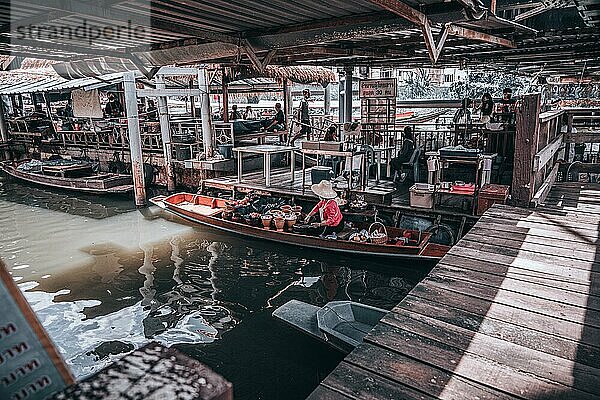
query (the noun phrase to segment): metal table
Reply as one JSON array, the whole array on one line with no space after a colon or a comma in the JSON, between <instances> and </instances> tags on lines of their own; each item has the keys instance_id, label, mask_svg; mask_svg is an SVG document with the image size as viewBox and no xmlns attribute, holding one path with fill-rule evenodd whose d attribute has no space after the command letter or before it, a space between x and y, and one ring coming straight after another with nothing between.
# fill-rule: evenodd
<instances>
[{"instance_id":1,"label":"metal table","mask_svg":"<svg viewBox=\"0 0 600 400\"><path fill-rule=\"evenodd\" d=\"M271 186L271 155L281 153L290 153L291 175L291 182L294 182L295 168L295 162L294 151L298 149L293 146L267 145L254 145L256 146L234 147L232 150L237 153L237 173L238 175L237 182L240 183L242 179L242 175L243 153L256 154L262 154L264 158L263 172L265 177L266 188Z\"/></svg>"}]
</instances>

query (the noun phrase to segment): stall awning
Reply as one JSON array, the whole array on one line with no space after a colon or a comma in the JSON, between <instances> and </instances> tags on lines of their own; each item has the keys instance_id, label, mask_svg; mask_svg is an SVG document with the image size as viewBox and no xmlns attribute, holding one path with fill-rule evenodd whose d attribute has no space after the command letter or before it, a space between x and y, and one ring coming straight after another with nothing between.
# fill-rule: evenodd
<instances>
[{"instance_id":1,"label":"stall awning","mask_svg":"<svg viewBox=\"0 0 600 400\"><path fill-rule=\"evenodd\" d=\"M113 73L96 77L92 77L69 80L58 76L53 76L34 81L28 81L20 83L0 86L0 94L5 95L34 93L43 93L50 92L55 93L68 92L74 89L78 89L91 90L113 85L122 81L123 77L123 73Z\"/></svg>"}]
</instances>

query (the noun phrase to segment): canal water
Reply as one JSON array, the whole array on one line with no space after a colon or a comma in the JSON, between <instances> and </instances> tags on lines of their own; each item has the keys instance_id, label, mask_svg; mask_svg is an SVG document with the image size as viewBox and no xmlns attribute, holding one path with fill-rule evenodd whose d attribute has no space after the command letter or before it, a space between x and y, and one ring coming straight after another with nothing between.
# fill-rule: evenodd
<instances>
[{"instance_id":1,"label":"canal water","mask_svg":"<svg viewBox=\"0 0 600 400\"><path fill-rule=\"evenodd\" d=\"M192 226L162 214L158 207L136 210L131 199L113 199L54 192L23 185L0 177L0 255L73 372L79 378L87 376L129 351L151 341L172 345L209 366L232 382L236 399L304 399L344 356L271 318L273 310L293 298L321 306L331 300L351 300L390 309L428 272L417 265L402 266L395 263L365 259L350 259L230 236L211 229Z\"/></svg>"}]
</instances>

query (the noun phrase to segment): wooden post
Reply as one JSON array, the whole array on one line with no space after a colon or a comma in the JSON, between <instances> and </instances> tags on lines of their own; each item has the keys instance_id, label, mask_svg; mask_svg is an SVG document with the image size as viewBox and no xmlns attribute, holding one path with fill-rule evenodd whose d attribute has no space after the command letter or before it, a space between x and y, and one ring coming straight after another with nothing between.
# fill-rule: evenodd
<instances>
[{"instance_id":1,"label":"wooden post","mask_svg":"<svg viewBox=\"0 0 600 400\"><path fill-rule=\"evenodd\" d=\"M172 155L171 140L169 119L168 110L167 97L163 96L159 96L157 99L158 105L158 114L159 118L165 165L165 172L167 183L167 189L170 193L175 190L175 178L172 161ZM163 75L156 75L156 89L165 89L166 87Z\"/></svg>"},{"instance_id":2,"label":"wooden post","mask_svg":"<svg viewBox=\"0 0 600 400\"><path fill-rule=\"evenodd\" d=\"M344 118L343 122L352 122L353 118L352 96L353 90L353 67L345 67L345 72L346 78L345 78L344 113Z\"/></svg>"},{"instance_id":3,"label":"wooden post","mask_svg":"<svg viewBox=\"0 0 600 400\"><path fill-rule=\"evenodd\" d=\"M537 152L539 131L540 97L540 93L536 93L523 96L517 109L516 116L515 150L512 186L512 198L515 205L522 207L528 207L535 192L535 174L533 170L533 165L534 157Z\"/></svg>"},{"instance_id":4,"label":"wooden post","mask_svg":"<svg viewBox=\"0 0 600 400\"><path fill-rule=\"evenodd\" d=\"M206 68L201 66L198 71L198 85L201 92L200 100L201 106L202 133L204 150L206 159L212 158L214 150L213 141L213 132L211 111L209 89Z\"/></svg>"},{"instance_id":5,"label":"wooden post","mask_svg":"<svg viewBox=\"0 0 600 400\"><path fill-rule=\"evenodd\" d=\"M228 84L226 83L225 76L225 70L223 67L221 77L222 75L222 92L223 100L222 98L223 110L223 121L226 123L230 122L229 121L229 111L228 90Z\"/></svg>"},{"instance_id":6,"label":"wooden post","mask_svg":"<svg viewBox=\"0 0 600 400\"><path fill-rule=\"evenodd\" d=\"M135 194L135 203L137 207L144 207L146 204L146 198L144 172L139 122L135 78L134 72L128 72L123 75L124 85L125 102L128 125L128 131L131 160Z\"/></svg>"},{"instance_id":7,"label":"wooden post","mask_svg":"<svg viewBox=\"0 0 600 400\"><path fill-rule=\"evenodd\" d=\"M324 89L324 112L325 118L329 116L331 112L331 83L329 83Z\"/></svg>"}]
</instances>

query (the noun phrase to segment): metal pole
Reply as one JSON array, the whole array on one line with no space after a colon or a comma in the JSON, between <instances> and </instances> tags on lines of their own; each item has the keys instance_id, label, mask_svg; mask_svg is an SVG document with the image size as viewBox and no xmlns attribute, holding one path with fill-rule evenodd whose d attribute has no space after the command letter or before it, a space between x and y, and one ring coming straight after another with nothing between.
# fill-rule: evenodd
<instances>
[{"instance_id":1,"label":"metal pole","mask_svg":"<svg viewBox=\"0 0 600 400\"><path fill-rule=\"evenodd\" d=\"M221 77L222 75L222 92L223 100L222 98L223 108L223 122L228 123L229 121L229 110L228 89L228 85L225 78L225 70L223 67Z\"/></svg>"},{"instance_id":2,"label":"metal pole","mask_svg":"<svg viewBox=\"0 0 600 400\"><path fill-rule=\"evenodd\" d=\"M341 71L339 71L340 73L340 78L338 84L338 89L339 93L338 98L338 122L342 123L344 122L344 118L345 112L344 114L345 95L344 91L345 83L345 76L342 75Z\"/></svg>"},{"instance_id":3,"label":"metal pole","mask_svg":"<svg viewBox=\"0 0 600 400\"><path fill-rule=\"evenodd\" d=\"M213 136L212 121L210 101L208 80L206 73L206 68L203 67L198 69L198 83L201 94L200 98L201 108L202 131L204 150L206 159L212 158L214 149L213 142Z\"/></svg>"},{"instance_id":4,"label":"metal pole","mask_svg":"<svg viewBox=\"0 0 600 400\"><path fill-rule=\"evenodd\" d=\"M175 178L172 161L172 154L171 141L169 117L168 110L167 99L164 95L157 98L161 134L165 164L165 171L167 183L167 190L171 192L175 190ZM156 89L165 89L166 87L163 75L156 75Z\"/></svg>"},{"instance_id":5,"label":"metal pole","mask_svg":"<svg viewBox=\"0 0 600 400\"><path fill-rule=\"evenodd\" d=\"M6 123L5 112L4 102L2 98L2 96L0 96L0 137L2 141L2 142L6 142L9 140L8 135L8 128Z\"/></svg>"},{"instance_id":6,"label":"metal pole","mask_svg":"<svg viewBox=\"0 0 600 400\"><path fill-rule=\"evenodd\" d=\"M345 74L346 78L345 78L344 113L344 122L352 122L353 118L352 108L353 102L352 104L353 84L352 86L353 80L353 67L345 67Z\"/></svg>"},{"instance_id":7,"label":"metal pole","mask_svg":"<svg viewBox=\"0 0 600 400\"><path fill-rule=\"evenodd\" d=\"M283 108L285 116L286 130L291 136L291 122L293 118L293 107L292 88L292 84L288 79L284 79L283 84L283 89L284 101Z\"/></svg>"},{"instance_id":8,"label":"metal pole","mask_svg":"<svg viewBox=\"0 0 600 400\"><path fill-rule=\"evenodd\" d=\"M324 89L324 113L325 117L329 117L330 116L331 108L331 84L327 84L327 85Z\"/></svg>"},{"instance_id":9,"label":"metal pole","mask_svg":"<svg viewBox=\"0 0 600 400\"><path fill-rule=\"evenodd\" d=\"M144 174L140 132L137 101L137 97L134 72L126 72L123 76L126 111L128 124L128 131L131 160L135 194L135 203L137 207L144 207L146 204L146 198Z\"/></svg>"}]
</instances>

